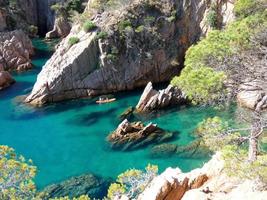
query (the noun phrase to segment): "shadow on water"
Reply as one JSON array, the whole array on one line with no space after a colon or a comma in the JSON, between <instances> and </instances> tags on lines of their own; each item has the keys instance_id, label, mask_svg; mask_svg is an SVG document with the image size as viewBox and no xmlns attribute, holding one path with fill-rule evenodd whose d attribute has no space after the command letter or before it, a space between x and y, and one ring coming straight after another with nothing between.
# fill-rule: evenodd
<instances>
[{"instance_id":1,"label":"shadow on water","mask_svg":"<svg viewBox=\"0 0 267 200\"><path fill-rule=\"evenodd\" d=\"M89 112L91 113L78 115L73 116L73 119L67 121L66 123L70 123L79 126L90 126L96 123L104 117L110 116L108 117L116 116L115 111L116 113L116 109L114 108L113 108L103 111Z\"/></svg>"},{"instance_id":2,"label":"shadow on water","mask_svg":"<svg viewBox=\"0 0 267 200\"><path fill-rule=\"evenodd\" d=\"M8 88L2 91L1 91L0 95L0 99L11 99L16 97L17 95L18 97L18 92L16 91L20 91L22 92L21 95L25 94L29 91L30 91L32 87L32 83L27 81L21 81L17 82Z\"/></svg>"}]
</instances>

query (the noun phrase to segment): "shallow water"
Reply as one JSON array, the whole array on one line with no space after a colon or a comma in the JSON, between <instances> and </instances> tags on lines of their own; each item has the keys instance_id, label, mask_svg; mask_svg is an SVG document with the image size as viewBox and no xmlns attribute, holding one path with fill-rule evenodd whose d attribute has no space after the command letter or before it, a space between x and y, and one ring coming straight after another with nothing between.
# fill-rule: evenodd
<instances>
[{"instance_id":1,"label":"shallow water","mask_svg":"<svg viewBox=\"0 0 267 200\"><path fill-rule=\"evenodd\" d=\"M161 172L168 167L174 167L178 166L184 171L188 171L201 165L208 160L208 156L201 158L182 158L175 156L164 159L154 159L149 156L151 147L148 147L134 151L128 152L124 152L114 151L110 149L105 139L108 134L118 126L119 122L118 117L120 113L130 106L135 106L143 90L115 94L117 101L109 104L101 105L96 105L94 101L89 99L76 100L54 104L40 108L34 108L21 104L17 103L16 96L29 93L36 79L36 76L46 61L52 55L46 44L40 40L35 40L34 43L38 50L33 62L35 66L33 70L18 74L14 74L17 83L5 90L0 92L0 143L14 147L18 153L22 154L27 158L31 158L38 169L38 174L36 180L38 188L42 188L48 184L60 181L74 175L79 175L85 173L92 173L107 177L115 178L120 173L129 168L144 168L148 163L157 164ZM225 118L229 118L233 111L219 111L212 108L186 107L182 108L174 108L157 114L153 117L145 120L147 122L152 121L156 123L161 127L170 131L178 132L174 140L169 142L184 145L194 140L191 134L197 124L205 118L211 116L219 115Z\"/></svg>"}]
</instances>

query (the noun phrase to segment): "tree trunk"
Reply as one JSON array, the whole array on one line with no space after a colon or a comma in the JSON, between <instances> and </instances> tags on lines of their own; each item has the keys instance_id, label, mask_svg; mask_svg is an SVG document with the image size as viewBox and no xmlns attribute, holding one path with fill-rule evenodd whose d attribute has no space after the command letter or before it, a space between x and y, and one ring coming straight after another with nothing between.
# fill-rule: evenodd
<instances>
[{"instance_id":1,"label":"tree trunk","mask_svg":"<svg viewBox=\"0 0 267 200\"><path fill-rule=\"evenodd\" d=\"M250 135L249 144L249 151L248 158L250 162L257 160L258 150L258 139L262 132L262 125L261 121L260 114L259 112L255 112L252 126Z\"/></svg>"}]
</instances>

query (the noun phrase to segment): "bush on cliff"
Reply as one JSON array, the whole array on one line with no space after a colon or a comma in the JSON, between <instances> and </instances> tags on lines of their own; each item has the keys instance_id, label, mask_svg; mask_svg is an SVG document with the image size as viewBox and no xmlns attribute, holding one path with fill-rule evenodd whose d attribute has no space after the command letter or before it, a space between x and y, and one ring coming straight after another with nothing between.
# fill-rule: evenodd
<instances>
[{"instance_id":1,"label":"bush on cliff","mask_svg":"<svg viewBox=\"0 0 267 200\"><path fill-rule=\"evenodd\" d=\"M78 37L70 37L68 41L69 46L72 46L80 41Z\"/></svg>"},{"instance_id":2,"label":"bush on cliff","mask_svg":"<svg viewBox=\"0 0 267 200\"><path fill-rule=\"evenodd\" d=\"M31 160L26 160L22 155L17 155L13 149L7 146L0 146L0 199L31 199L34 197L36 190L33 180L35 176L36 171L36 167L32 164Z\"/></svg>"},{"instance_id":3,"label":"bush on cliff","mask_svg":"<svg viewBox=\"0 0 267 200\"><path fill-rule=\"evenodd\" d=\"M87 20L83 25L83 30L86 32L92 31L93 30L97 27L95 23L90 20Z\"/></svg>"},{"instance_id":4,"label":"bush on cliff","mask_svg":"<svg viewBox=\"0 0 267 200\"><path fill-rule=\"evenodd\" d=\"M150 164L146 167L145 171L135 169L131 169L126 171L118 176L117 183L115 183L111 184L108 190L108 198L111 199L124 195L131 199L133 199L137 197L153 179L158 173L158 167L155 165L150 165Z\"/></svg>"},{"instance_id":5,"label":"bush on cliff","mask_svg":"<svg viewBox=\"0 0 267 200\"><path fill-rule=\"evenodd\" d=\"M256 35L259 31L267 28L267 15L266 11L262 11L242 19L238 20L227 26L227 29L221 31L217 30L210 31L206 38L202 40L197 44L192 46L187 50L184 62L185 66L180 75L172 80L172 84L181 88L194 103L203 103L205 104L215 102L215 103L222 99L226 99L225 93L220 91L224 91L225 86L224 84L225 80L231 76L233 66L229 60L237 59L240 53L252 47L253 43L251 38Z\"/></svg>"}]
</instances>

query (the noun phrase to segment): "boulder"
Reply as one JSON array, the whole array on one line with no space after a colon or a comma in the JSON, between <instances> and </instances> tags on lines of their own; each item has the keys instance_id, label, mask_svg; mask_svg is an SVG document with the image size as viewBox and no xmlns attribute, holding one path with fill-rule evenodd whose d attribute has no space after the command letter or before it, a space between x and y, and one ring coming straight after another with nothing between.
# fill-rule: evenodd
<instances>
[{"instance_id":1,"label":"boulder","mask_svg":"<svg viewBox=\"0 0 267 200\"><path fill-rule=\"evenodd\" d=\"M146 87L136 107L137 112L146 112L150 111L167 107L173 105L180 105L186 103L186 97L184 93L182 91L175 87L171 85L169 85L166 89L157 91L158 90L153 89L152 83L150 82L149 82Z\"/></svg>"},{"instance_id":2,"label":"boulder","mask_svg":"<svg viewBox=\"0 0 267 200\"><path fill-rule=\"evenodd\" d=\"M65 37L68 35L71 29L71 27L70 23L69 23L67 18L61 17L59 17L55 19L54 27L53 30L50 31L46 34L45 38L48 39L58 38Z\"/></svg>"},{"instance_id":3,"label":"boulder","mask_svg":"<svg viewBox=\"0 0 267 200\"><path fill-rule=\"evenodd\" d=\"M153 143L159 143L164 141L173 137L173 134L171 133L166 132L160 128L155 124L150 123L146 126L140 122L136 122L130 123L126 118L118 127L115 131L110 134L107 139L111 144L111 147L116 149L129 150L133 150L147 145Z\"/></svg>"},{"instance_id":4,"label":"boulder","mask_svg":"<svg viewBox=\"0 0 267 200\"><path fill-rule=\"evenodd\" d=\"M106 196L108 188L111 182L111 180L105 180L102 178L95 176L91 174L85 174L87 175L76 176L78 177L73 177L60 183L50 185L40 192L40 196L39 197L44 200L47 200L51 198L56 198L63 197L67 196L71 198L78 197L82 195L87 195L91 198L94 198L101 199L105 196Z\"/></svg>"},{"instance_id":5,"label":"boulder","mask_svg":"<svg viewBox=\"0 0 267 200\"><path fill-rule=\"evenodd\" d=\"M0 90L1 90L5 88L10 86L11 84L15 83L15 81L9 73L10 72L4 71L0 71Z\"/></svg>"},{"instance_id":6,"label":"boulder","mask_svg":"<svg viewBox=\"0 0 267 200\"><path fill-rule=\"evenodd\" d=\"M4 68L4 70L12 70L21 71L29 69L32 67L30 58L34 53L34 49L32 45L31 41L28 37L24 32L20 30L15 30L17 31L5 32L0 33L0 63Z\"/></svg>"},{"instance_id":7,"label":"boulder","mask_svg":"<svg viewBox=\"0 0 267 200\"><path fill-rule=\"evenodd\" d=\"M239 86L239 92L237 95L237 100L240 105L247 108L254 110L266 109L267 107L267 89L265 85L265 81L254 80L249 82L244 83Z\"/></svg>"}]
</instances>

